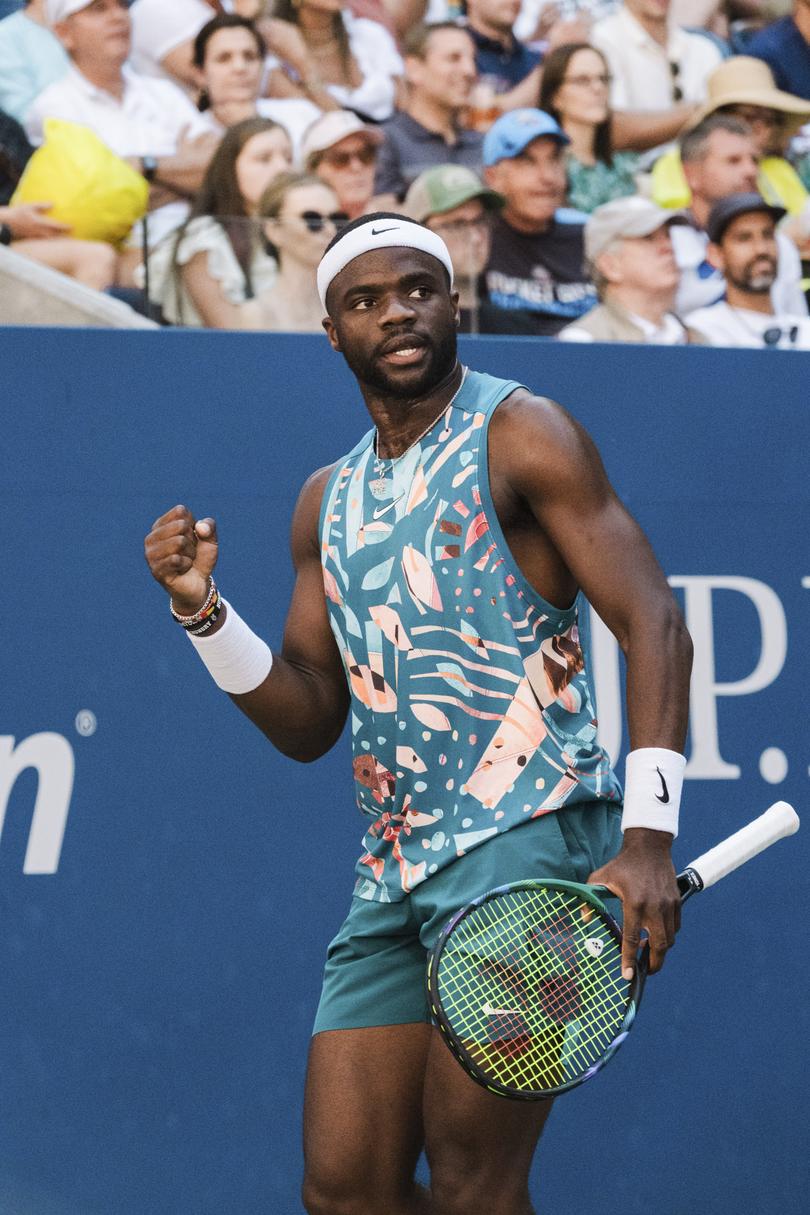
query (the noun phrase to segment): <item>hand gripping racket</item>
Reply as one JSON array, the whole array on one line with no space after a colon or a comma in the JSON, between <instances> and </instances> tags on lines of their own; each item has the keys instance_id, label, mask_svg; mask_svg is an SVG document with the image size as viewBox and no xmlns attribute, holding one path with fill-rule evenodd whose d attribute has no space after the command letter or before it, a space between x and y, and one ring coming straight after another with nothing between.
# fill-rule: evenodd
<instances>
[{"instance_id":1,"label":"hand gripping racket","mask_svg":"<svg viewBox=\"0 0 810 1215\"><path fill-rule=\"evenodd\" d=\"M648 949L642 949L631 981L621 978L621 928L601 900L612 893L606 887L543 879L522 881L494 889L461 909L446 925L428 958L428 995L434 1018L449 1048L470 1076L493 1093L526 1101L547 1098L568 1091L594 1076L610 1059L627 1036L638 1009L647 972ZM777 801L766 812L692 862L677 878L682 902L709 887L800 826L793 807Z\"/></svg>"}]
</instances>

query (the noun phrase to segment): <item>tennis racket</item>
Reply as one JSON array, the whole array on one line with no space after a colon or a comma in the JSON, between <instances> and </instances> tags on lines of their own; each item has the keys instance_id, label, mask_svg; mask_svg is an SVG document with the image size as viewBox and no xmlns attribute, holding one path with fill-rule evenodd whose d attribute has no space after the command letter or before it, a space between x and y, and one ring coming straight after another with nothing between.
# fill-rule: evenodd
<instances>
[{"instance_id":1,"label":"tennis racket","mask_svg":"<svg viewBox=\"0 0 810 1215\"><path fill-rule=\"evenodd\" d=\"M621 928L601 900L612 893L604 887L544 879L522 881L494 889L458 911L443 930L428 959L428 995L434 1018L449 1048L470 1076L493 1093L526 1101L548 1098L575 1088L598 1073L627 1037L640 1003L648 966L648 948L641 949L632 981L621 978ZM786 802L776 802L766 812L692 862L677 878L682 903L721 879L800 826L798 815Z\"/></svg>"}]
</instances>

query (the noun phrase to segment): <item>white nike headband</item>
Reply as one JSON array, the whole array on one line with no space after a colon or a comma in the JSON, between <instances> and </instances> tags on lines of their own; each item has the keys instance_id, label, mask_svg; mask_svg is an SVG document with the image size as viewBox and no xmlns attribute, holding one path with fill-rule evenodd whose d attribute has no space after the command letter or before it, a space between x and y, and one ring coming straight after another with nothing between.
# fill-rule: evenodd
<instances>
[{"instance_id":1,"label":"white nike headband","mask_svg":"<svg viewBox=\"0 0 810 1215\"><path fill-rule=\"evenodd\" d=\"M382 248L408 247L424 252L440 261L449 273L451 288L453 284L453 266L446 244L435 232L404 217L386 217L375 220L370 220L347 233L323 256L317 271L317 286L322 306L326 312L326 294L334 278L344 269L347 264L362 254Z\"/></svg>"}]
</instances>

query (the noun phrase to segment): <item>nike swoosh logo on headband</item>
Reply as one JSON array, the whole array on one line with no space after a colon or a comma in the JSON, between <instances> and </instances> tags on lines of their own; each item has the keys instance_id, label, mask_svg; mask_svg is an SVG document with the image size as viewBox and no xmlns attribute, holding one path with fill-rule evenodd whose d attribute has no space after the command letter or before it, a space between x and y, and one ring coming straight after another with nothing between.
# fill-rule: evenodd
<instances>
[{"instance_id":1,"label":"nike swoosh logo on headband","mask_svg":"<svg viewBox=\"0 0 810 1215\"><path fill-rule=\"evenodd\" d=\"M392 226L387 228L381 229L375 229L373 226L370 233L375 236L388 232L392 231L397 230L397 226Z\"/></svg>"}]
</instances>

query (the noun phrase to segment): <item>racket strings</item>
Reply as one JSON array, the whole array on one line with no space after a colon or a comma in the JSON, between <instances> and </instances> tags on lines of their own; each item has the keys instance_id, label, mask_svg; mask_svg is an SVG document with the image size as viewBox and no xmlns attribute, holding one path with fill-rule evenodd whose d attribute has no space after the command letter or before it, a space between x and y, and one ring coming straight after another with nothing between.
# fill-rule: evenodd
<instances>
[{"instance_id":1,"label":"racket strings","mask_svg":"<svg viewBox=\"0 0 810 1215\"><path fill-rule=\"evenodd\" d=\"M441 955L436 976L441 1007L458 1043L483 1075L513 1090L539 1092L573 1082L598 1063L622 1029L628 1005L628 983L622 979L620 945L600 915L574 893L546 888L525 888L482 904L456 926Z\"/></svg>"}]
</instances>

